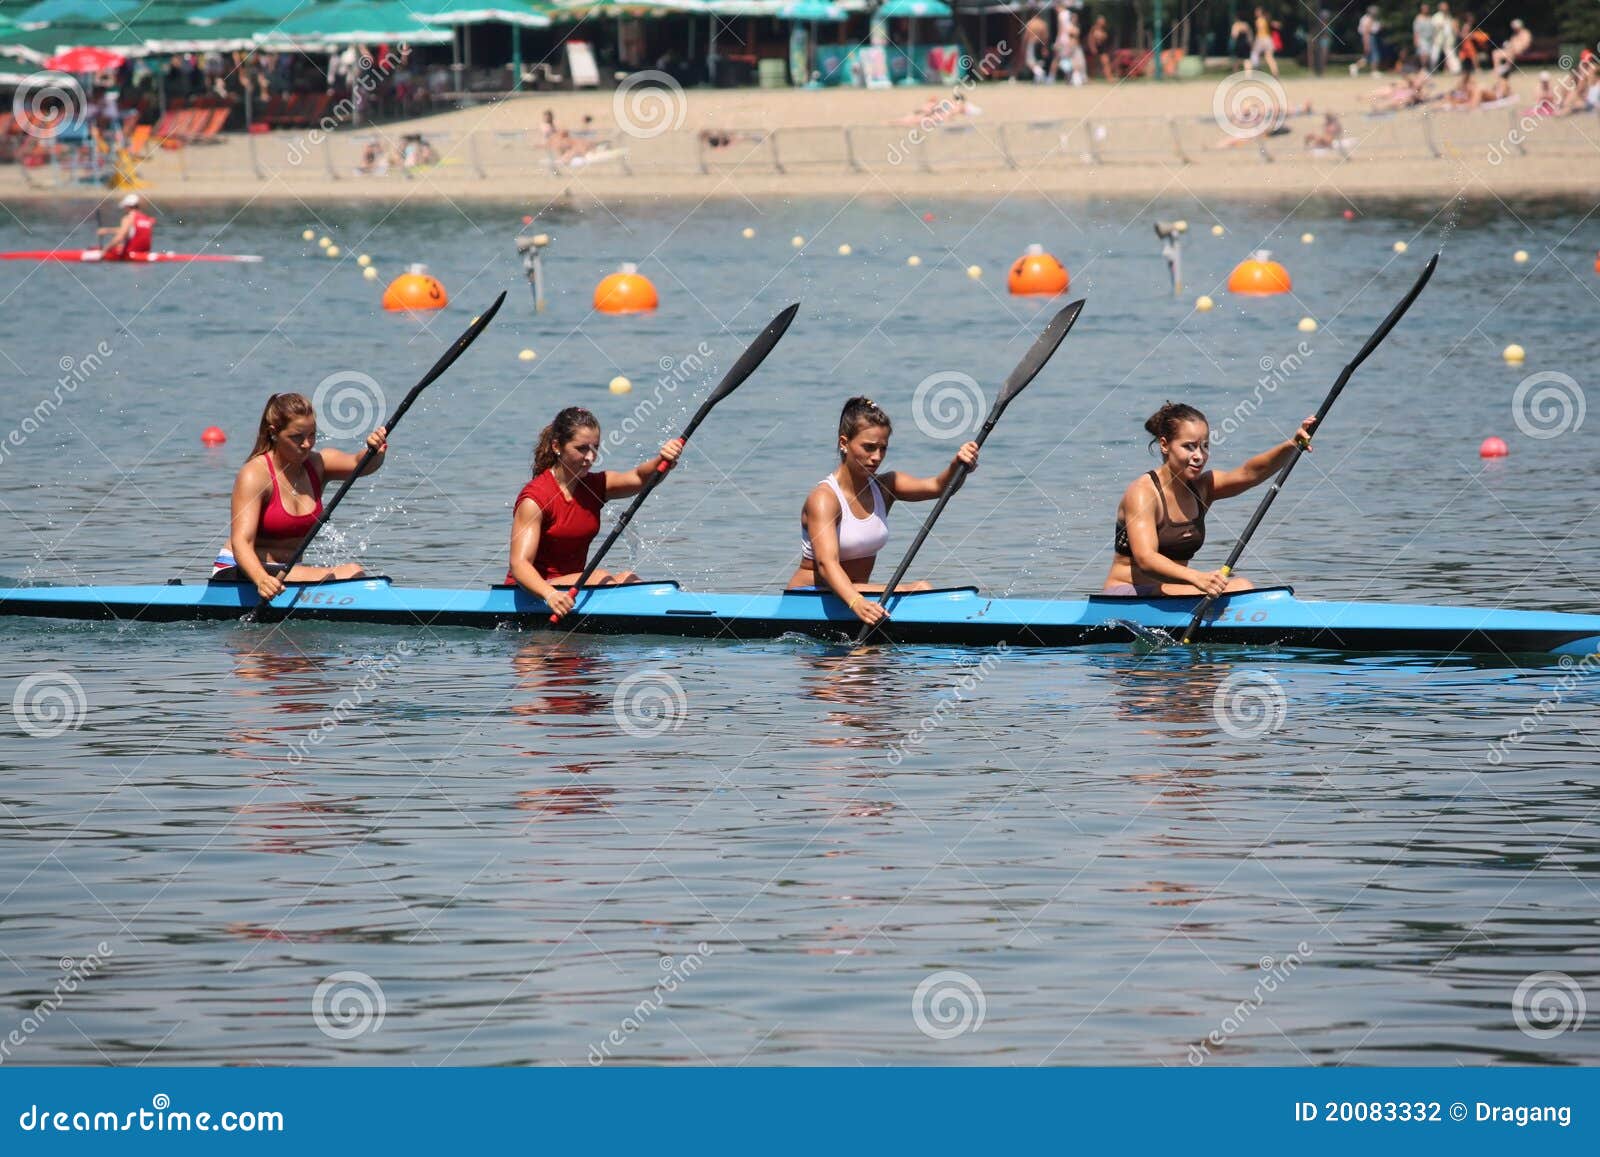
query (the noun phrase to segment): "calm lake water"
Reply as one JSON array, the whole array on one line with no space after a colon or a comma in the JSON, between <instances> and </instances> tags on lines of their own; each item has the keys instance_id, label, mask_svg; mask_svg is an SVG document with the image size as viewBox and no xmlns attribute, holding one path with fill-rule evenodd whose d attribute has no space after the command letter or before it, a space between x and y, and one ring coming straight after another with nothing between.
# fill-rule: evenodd
<instances>
[{"instance_id":1,"label":"calm lake water","mask_svg":"<svg viewBox=\"0 0 1600 1157\"><path fill-rule=\"evenodd\" d=\"M0 1013L1 1061L32 1064L1377 1064L1594 1063L1600 1035L1570 1030L1600 996L1597 682L1582 669L1434 657L1106 648L1033 654L625 639L318 626L132 626L0 621ZM992 205L852 201L547 211L549 309L536 315L511 242L526 207L165 208L159 245L266 256L258 266L1 266L0 581L113 583L203 578L223 534L230 487L268 393L323 388L325 441L351 448L502 287L512 292L498 321L405 418L383 471L342 505L321 558L356 558L404 583L475 586L503 575L510 510L538 430L562 404L585 403L619 433L611 465L635 461L679 426L764 322L794 299L803 313L765 367L704 426L619 557L652 576L719 590L770 589L791 573L803 494L828 468L839 403L867 392L898 419L890 466L931 474L954 452L966 374L988 398L1059 304L1005 295L1005 268L1033 240L1061 255L1089 306L1059 355L1009 412L918 561L919 576L1021 596L1079 595L1101 585L1119 490L1150 465L1140 422L1168 397L1210 412L1226 466L1292 432L1441 243L1445 256L1427 294L1354 380L1246 558L1245 574L1317 597L1594 610L1600 566L1591 430L1580 423L1597 358L1595 228L1589 205L1489 204L1307 203L1051 203L1018 195ZM450 290L452 307L424 322L383 313L352 257L363 252L387 278L423 260ZM656 314L618 320L588 313L593 283L622 261L637 261L662 292ZM1294 274L1294 297L1245 302L1221 292L1231 264L1263 244ZM0 222L0 250L90 245L91 230L64 209ZM1187 216L1184 294L1173 299L1150 221ZM1217 508L1203 560L1217 566L1255 505L1248 497ZM911 540L920 511L899 509L890 556ZM299 237L308 227L343 247L336 262ZM1477 457L1488 434L1511 444L1505 460ZM230 435L220 450L198 443L211 423Z\"/></svg>"}]
</instances>

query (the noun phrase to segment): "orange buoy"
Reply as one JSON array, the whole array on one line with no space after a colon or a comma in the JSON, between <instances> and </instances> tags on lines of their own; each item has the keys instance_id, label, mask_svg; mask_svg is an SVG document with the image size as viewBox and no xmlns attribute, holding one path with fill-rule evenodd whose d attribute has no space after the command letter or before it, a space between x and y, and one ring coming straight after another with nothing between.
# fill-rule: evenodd
<instances>
[{"instance_id":1,"label":"orange buoy","mask_svg":"<svg viewBox=\"0 0 1600 1157\"><path fill-rule=\"evenodd\" d=\"M217 446L226 443L226 433L220 428L213 425L203 430L200 436L201 442L207 446Z\"/></svg>"},{"instance_id":2,"label":"orange buoy","mask_svg":"<svg viewBox=\"0 0 1600 1157\"><path fill-rule=\"evenodd\" d=\"M1600 252L1597 251L1594 268L1596 273L1600 275Z\"/></svg>"},{"instance_id":3,"label":"orange buoy","mask_svg":"<svg viewBox=\"0 0 1600 1157\"><path fill-rule=\"evenodd\" d=\"M1481 443L1479 453L1481 458L1499 458L1508 456L1508 447L1504 440L1496 436L1490 436Z\"/></svg>"},{"instance_id":4,"label":"orange buoy","mask_svg":"<svg viewBox=\"0 0 1600 1157\"><path fill-rule=\"evenodd\" d=\"M1268 251L1258 250L1235 267L1228 278L1228 291L1233 294L1262 296L1286 293L1292 289L1291 278L1283 265L1272 260Z\"/></svg>"},{"instance_id":5,"label":"orange buoy","mask_svg":"<svg viewBox=\"0 0 1600 1157\"><path fill-rule=\"evenodd\" d=\"M597 286L594 292L593 305L597 311L610 314L626 314L649 311L658 307L658 295L656 289L649 279L638 273L636 265L629 263L623 265L618 272L608 275Z\"/></svg>"},{"instance_id":6,"label":"orange buoy","mask_svg":"<svg viewBox=\"0 0 1600 1157\"><path fill-rule=\"evenodd\" d=\"M1031 244L1022 257L1018 258L1009 271L1008 287L1011 294L1052 296L1065 292L1070 283L1070 276L1066 268L1052 255L1045 253L1041 245Z\"/></svg>"},{"instance_id":7,"label":"orange buoy","mask_svg":"<svg viewBox=\"0 0 1600 1157\"><path fill-rule=\"evenodd\" d=\"M391 311L423 311L441 309L447 306L449 300L442 283L427 273L426 265L414 264L409 267L407 272L394 279L385 289L382 300L383 309Z\"/></svg>"}]
</instances>

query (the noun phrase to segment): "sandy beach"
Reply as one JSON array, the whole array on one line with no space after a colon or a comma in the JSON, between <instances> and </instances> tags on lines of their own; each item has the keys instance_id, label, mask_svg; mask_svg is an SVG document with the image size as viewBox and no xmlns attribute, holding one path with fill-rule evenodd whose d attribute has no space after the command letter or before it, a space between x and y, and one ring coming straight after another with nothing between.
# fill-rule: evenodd
<instances>
[{"instance_id":1,"label":"sandy beach","mask_svg":"<svg viewBox=\"0 0 1600 1157\"><path fill-rule=\"evenodd\" d=\"M950 91L933 88L794 90L636 90L631 93L533 93L376 129L286 130L157 153L138 169L154 196L206 201L335 200L622 201L670 196L721 198L829 195L886 196L1147 196L1173 194L1279 197L1489 193L1501 198L1592 192L1600 178L1600 126L1592 115L1550 119L1528 115L1535 78L1521 73L1511 106L1466 112L1444 110L1369 116L1366 98L1378 86L1369 76L1286 79L1281 90L1294 115L1280 134L1241 140L1228 126L1226 108L1262 79L1214 75L1185 82L1094 84L1081 88L991 82L964 90L980 114L936 125L914 118L920 107ZM413 172L358 173L367 143L422 132L440 155L439 164ZM553 164L537 129L546 109L572 131L589 115L602 159L576 167ZM64 191L12 166L0 178L7 200L58 199ZM1325 111L1341 116L1347 151L1308 151L1303 137L1321 127ZM706 133L729 143L707 145Z\"/></svg>"}]
</instances>

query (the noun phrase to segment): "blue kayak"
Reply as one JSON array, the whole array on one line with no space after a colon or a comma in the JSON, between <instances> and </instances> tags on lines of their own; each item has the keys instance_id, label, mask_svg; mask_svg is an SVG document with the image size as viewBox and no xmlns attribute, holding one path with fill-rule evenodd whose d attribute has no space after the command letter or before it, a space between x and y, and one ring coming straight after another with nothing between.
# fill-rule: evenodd
<instances>
[{"instance_id":1,"label":"blue kayak","mask_svg":"<svg viewBox=\"0 0 1600 1157\"><path fill-rule=\"evenodd\" d=\"M544 602L515 587L464 589L399 587L385 577L293 585L274 605L294 600L294 619L407 626L546 629L606 634L643 634L738 640L770 639L790 633L837 641L852 638L859 622L833 594L813 591L745 594L696 593L668 581L585 590L572 614L552 628ZM1586 655L1600 651L1600 615L1428 605L1305 601L1284 586L1225 596L1211 606L1200 642L1286 646L1349 651ZM965 587L891 596L886 640L900 643L1032 647L1067 647L1122 642L1138 637L1180 637L1198 599L1095 596L1073 600L994 598ZM173 583L167 585L0 588L0 615L96 620L169 621L239 620L252 612L270 618L250 583Z\"/></svg>"}]
</instances>

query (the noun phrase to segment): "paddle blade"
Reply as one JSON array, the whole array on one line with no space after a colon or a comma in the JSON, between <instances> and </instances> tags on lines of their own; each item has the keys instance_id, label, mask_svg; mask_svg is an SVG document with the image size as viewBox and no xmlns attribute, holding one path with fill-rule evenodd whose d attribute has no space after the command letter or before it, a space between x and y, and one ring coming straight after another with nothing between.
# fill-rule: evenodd
<instances>
[{"instance_id":1,"label":"paddle blade","mask_svg":"<svg viewBox=\"0 0 1600 1157\"><path fill-rule=\"evenodd\" d=\"M801 304L797 302L787 307L770 322L725 376L723 380L707 399L702 408L708 409L729 395L751 375L784 335L797 314Z\"/></svg>"},{"instance_id":2,"label":"paddle blade","mask_svg":"<svg viewBox=\"0 0 1600 1157\"><path fill-rule=\"evenodd\" d=\"M1053 355L1075 323L1085 304L1085 299L1079 299L1060 310L1037 339L1026 355L1007 378L996 404L996 410L1004 406L1033 380Z\"/></svg>"}]
</instances>

